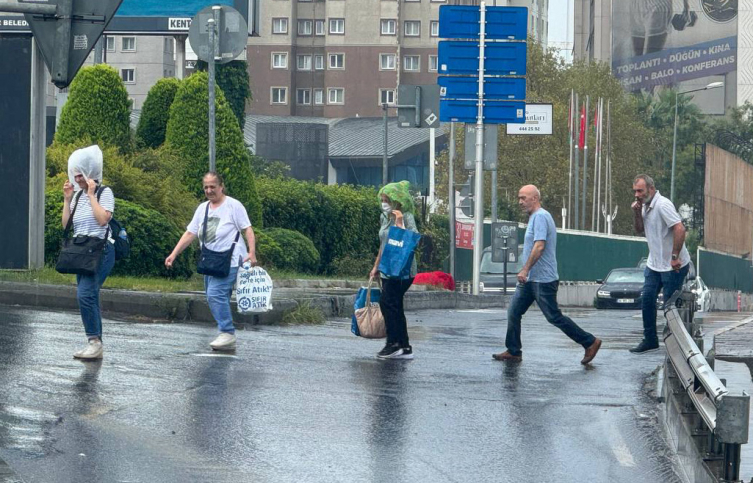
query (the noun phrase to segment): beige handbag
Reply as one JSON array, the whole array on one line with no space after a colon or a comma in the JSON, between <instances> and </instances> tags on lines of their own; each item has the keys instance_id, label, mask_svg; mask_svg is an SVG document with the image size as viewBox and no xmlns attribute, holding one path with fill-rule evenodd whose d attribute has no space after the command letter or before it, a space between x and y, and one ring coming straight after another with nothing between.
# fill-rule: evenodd
<instances>
[{"instance_id":1,"label":"beige handbag","mask_svg":"<svg viewBox=\"0 0 753 483\"><path fill-rule=\"evenodd\" d=\"M371 303L371 287L373 283L373 278L370 278L367 288L367 294L365 306L355 311L355 315L357 322L359 332L361 337L377 339L386 337L386 329L385 322L378 303Z\"/></svg>"}]
</instances>

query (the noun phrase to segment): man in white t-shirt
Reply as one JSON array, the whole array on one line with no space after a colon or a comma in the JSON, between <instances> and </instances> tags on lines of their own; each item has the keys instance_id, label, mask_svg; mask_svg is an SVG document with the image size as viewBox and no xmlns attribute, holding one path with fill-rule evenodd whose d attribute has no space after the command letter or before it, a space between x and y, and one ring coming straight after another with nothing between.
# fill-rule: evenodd
<instances>
[{"instance_id":1,"label":"man in white t-shirt","mask_svg":"<svg viewBox=\"0 0 753 483\"><path fill-rule=\"evenodd\" d=\"M634 179L633 190L636 200L632 205L634 216L634 227L637 234L646 236L649 249L649 255L644 274L645 279L642 295L642 311L644 331L644 337L641 343L629 351L635 353L642 353L658 349L659 345L656 326L656 302L659 290L663 289L665 304L677 290L681 290L685 278L689 271L690 257L684 243L686 231L681 219L673 203L658 192L653 179L646 175L639 175Z\"/></svg>"}]
</instances>

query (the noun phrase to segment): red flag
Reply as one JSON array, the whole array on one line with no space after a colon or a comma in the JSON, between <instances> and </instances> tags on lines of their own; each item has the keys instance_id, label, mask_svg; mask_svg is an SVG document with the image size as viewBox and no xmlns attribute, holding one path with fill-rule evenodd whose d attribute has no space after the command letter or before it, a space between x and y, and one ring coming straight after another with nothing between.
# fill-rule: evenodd
<instances>
[{"instance_id":1,"label":"red flag","mask_svg":"<svg viewBox=\"0 0 753 483\"><path fill-rule=\"evenodd\" d=\"M580 128L578 145L580 149L583 149L585 145L586 123L585 119L586 117L585 105L583 105L580 116Z\"/></svg>"},{"instance_id":2,"label":"red flag","mask_svg":"<svg viewBox=\"0 0 753 483\"><path fill-rule=\"evenodd\" d=\"M595 133L598 129L598 119L599 113L598 102L594 117L594 123Z\"/></svg>"}]
</instances>

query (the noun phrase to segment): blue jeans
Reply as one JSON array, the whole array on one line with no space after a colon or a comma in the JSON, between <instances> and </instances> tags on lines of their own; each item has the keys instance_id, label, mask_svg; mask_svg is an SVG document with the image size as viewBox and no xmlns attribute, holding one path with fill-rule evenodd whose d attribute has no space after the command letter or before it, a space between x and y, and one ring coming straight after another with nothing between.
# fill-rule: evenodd
<instances>
[{"instance_id":1,"label":"blue jeans","mask_svg":"<svg viewBox=\"0 0 753 483\"><path fill-rule=\"evenodd\" d=\"M102 285L114 266L115 260L115 256L113 244L108 242L105 247L97 274L95 275L81 275L77 274L76 278L77 282L77 298L83 323L87 337L91 338L96 337L102 338L102 323L99 296L99 292Z\"/></svg>"},{"instance_id":2,"label":"blue jeans","mask_svg":"<svg viewBox=\"0 0 753 483\"><path fill-rule=\"evenodd\" d=\"M522 354L521 331L521 323L522 317L535 300L548 322L561 330L571 339L585 348L589 347L595 342L595 337L582 329L568 317L563 315L558 306L556 299L559 281L545 283L535 282L528 282L524 284L518 284L512 301L508 309L508 325L506 339L506 347L511 354L517 356Z\"/></svg>"},{"instance_id":3,"label":"blue jeans","mask_svg":"<svg viewBox=\"0 0 753 483\"><path fill-rule=\"evenodd\" d=\"M644 332L644 339L647 343L654 344L658 344L656 324L657 312L656 302L660 288L663 289L664 303L666 303L676 290L681 290L684 280L689 270L689 263L677 271L658 272L646 267L644 271L644 285L642 293L642 313Z\"/></svg>"},{"instance_id":4,"label":"blue jeans","mask_svg":"<svg viewBox=\"0 0 753 483\"><path fill-rule=\"evenodd\" d=\"M235 330L233 323L230 301L232 291L239 267L231 267L228 276L223 278L205 275L204 279L207 301L211 312L217 323L219 331L231 334L234 334Z\"/></svg>"}]
</instances>

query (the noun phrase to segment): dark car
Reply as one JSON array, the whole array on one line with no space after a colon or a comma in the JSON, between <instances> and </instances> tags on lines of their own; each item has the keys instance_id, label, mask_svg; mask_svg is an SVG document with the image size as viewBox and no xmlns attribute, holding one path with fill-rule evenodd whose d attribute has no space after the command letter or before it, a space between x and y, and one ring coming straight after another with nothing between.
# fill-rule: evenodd
<instances>
[{"instance_id":1,"label":"dark car","mask_svg":"<svg viewBox=\"0 0 753 483\"><path fill-rule=\"evenodd\" d=\"M610 271L607 277L604 281L598 280L597 282L603 284L598 288L595 306L598 309L619 308L632 309L641 308L642 304L642 300L641 296L644 283L643 269L637 268L621 268Z\"/></svg>"},{"instance_id":2,"label":"dark car","mask_svg":"<svg viewBox=\"0 0 753 483\"><path fill-rule=\"evenodd\" d=\"M480 292L487 293L503 293L505 277L507 280L507 293L514 293L516 288L517 280L517 274L521 269L524 263L521 259L521 257L523 247L521 243L518 247L518 262L508 262L506 278L504 272L504 264L501 262L493 262L491 255L491 247L485 248L483 252L480 267Z\"/></svg>"}]
</instances>

